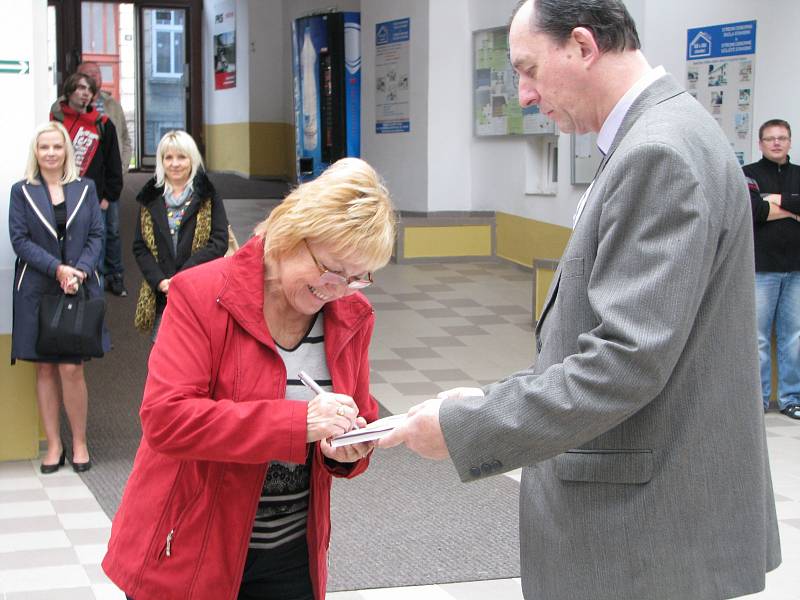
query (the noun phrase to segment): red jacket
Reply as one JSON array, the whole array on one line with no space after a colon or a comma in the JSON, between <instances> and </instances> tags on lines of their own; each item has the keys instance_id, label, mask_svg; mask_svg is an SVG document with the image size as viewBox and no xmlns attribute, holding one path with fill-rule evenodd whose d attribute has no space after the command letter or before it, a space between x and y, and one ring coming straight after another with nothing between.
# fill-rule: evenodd
<instances>
[{"instance_id":1,"label":"red jacket","mask_svg":"<svg viewBox=\"0 0 800 600\"><path fill-rule=\"evenodd\" d=\"M255 514L269 460L303 463L306 455L306 402L284 399L287 374L265 323L263 312L263 242L255 237L236 254L180 272L171 282L168 306L148 363L149 371L140 412L144 434L118 511L114 519L108 551L101 565L112 581L135 600L234 600L237 595ZM353 396L367 422L377 418L377 406L368 389L368 349L375 316L366 298L357 293L327 304L324 309L325 353L335 392ZM330 536L330 491L332 476L352 477L366 470L368 457L350 465L327 461L316 443L312 465L307 535L311 579L316 600L324 600L327 575L327 552Z\"/></svg>"}]
</instances>

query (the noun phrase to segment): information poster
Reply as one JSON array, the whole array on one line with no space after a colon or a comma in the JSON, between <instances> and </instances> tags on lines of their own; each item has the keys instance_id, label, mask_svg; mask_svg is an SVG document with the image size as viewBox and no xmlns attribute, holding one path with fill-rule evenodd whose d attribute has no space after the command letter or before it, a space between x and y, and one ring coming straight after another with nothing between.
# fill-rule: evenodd
<instances>
[{"instance_id":1,"label":"information poster","mask_svg":"<svg viewBox=\"0 0 800 600\"><path fill-rule=\"evenodd\" d=\"M236 41L235 18L235 0L226 0L216 4L213 32L214 66L215 90L229 89L236 87Z\"/></svg>"},{"instance_id":2,"label":"information poster","mask_svg":"<svg viewBox=\"0 0 800 600\"><path fill-rule=\"evenodd\" d=\"M756 20L689 29L687 33L687 89L712 115L719 124L730 142L740 164L751 163L752 135L753 129L754 71L756 44Z\"/></svg>"},{"instance_id":3,"label":"information poster","mask_svg":"<svg viewBox=\"0 0 800 600\"><path fill-rule=\"evenodd\" d=\"M479 31L474 34L474 105L475 135L482 136L547 133L556 133L555 124L540 113L538 106L521 107L518 100L517 78L509 60L508 27Z\"/></svg>"},{"instance_id":4,"label":"information poster","mask_svg":"<svg viewBox=\"0 0 800 600\"><path fill-rule=\"evenodd\" d=\"M376 134L410 132L409 97L409 87L410 19L406 18L376 24Z\"/></svg>"}]
</instances>

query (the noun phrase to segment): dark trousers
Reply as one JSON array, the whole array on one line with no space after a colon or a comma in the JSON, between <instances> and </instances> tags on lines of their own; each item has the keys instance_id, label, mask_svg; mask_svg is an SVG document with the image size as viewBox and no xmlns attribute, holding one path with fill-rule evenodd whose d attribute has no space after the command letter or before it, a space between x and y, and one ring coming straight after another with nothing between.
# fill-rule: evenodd
<instances>
[{"instance_id":1,"label":"dark trousers","mask_svg":"<svg viewBox=\"0 0 800 600\"><path fill-rule=\"evenodd\" d=\"M291 542L285 546L272 550L249 549L246 559L237 600L313 600L313 594L309 572L308 552L305 535L299 540ZM129 600L133 600L130 596L125 596Z\"/></svg>"}]
</instances>

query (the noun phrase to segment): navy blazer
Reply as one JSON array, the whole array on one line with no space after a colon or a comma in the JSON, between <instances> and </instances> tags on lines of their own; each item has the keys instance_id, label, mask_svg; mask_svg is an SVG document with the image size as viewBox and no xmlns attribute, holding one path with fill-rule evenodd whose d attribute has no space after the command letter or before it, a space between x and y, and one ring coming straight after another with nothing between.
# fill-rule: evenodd
<instances>
[{"instance_id":1,"label":"navy blazer","mask_svg":"<svg viewBox=\"0 0 800 600\"><path fill-rule=\"evenodd\" d=\"M55 276L58 265L64 263L88 274L84 284L91 297L102 297L102 290L96 268L100 257L104 228L94 183L90 178L78 179L63 186L67 215L67 223L62 255L53 208L47 187L41 181L33 184L21 180L12 186L9 210L9 233L12 246L17 256L13 289L14 309L12 336L12 364L15 359L39 360L35 348L38 331L38 308L42 294L57 294L61 290ZM111 346L104 338L104 346Z\"/></svg>"}]
</instances>

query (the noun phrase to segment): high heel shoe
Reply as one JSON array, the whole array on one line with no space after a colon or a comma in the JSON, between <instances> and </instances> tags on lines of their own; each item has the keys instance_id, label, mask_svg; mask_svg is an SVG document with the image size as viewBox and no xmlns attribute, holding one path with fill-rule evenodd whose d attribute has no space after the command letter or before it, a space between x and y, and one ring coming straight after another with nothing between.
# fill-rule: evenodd
<instances>
[{"instance_id":1,"label":"high heel shoe","mask_svg":"<svg viewBox=\"0 0 800 600\"><path fill-rule=\"evenodd\" d=\"M79 473L85 472L91 469L92 465L91 458L85 462L72 462L72 465L74 472Z\"/></svg>"},{"instance_id":2,"label":"high heel shoe","mask_svg":"<svg viewBox=\"0 0 800 600\"><path fill-rule=\"evenodd\" d=\"M54 473L58 471L60 467L65 465L66 458L65 449L62 448L62 452L58 462L54 464L46 464L42 463L40 466L40 472L43 474L50 474Z\"/></svg>"}]
</instances>

